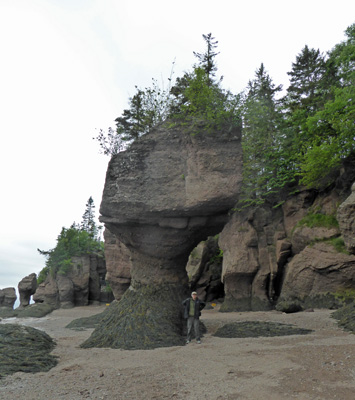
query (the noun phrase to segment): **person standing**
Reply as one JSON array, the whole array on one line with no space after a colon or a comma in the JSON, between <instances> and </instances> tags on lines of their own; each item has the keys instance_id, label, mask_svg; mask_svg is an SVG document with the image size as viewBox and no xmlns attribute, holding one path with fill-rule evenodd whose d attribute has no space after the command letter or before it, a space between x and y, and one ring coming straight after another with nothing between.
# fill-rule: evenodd
<instances>
[{"instance_id":1,"label":"person standing","mask_svg":"<svg viewBox=\"0 0 355 400\"><path fill-rule=\"evenodd\" d=\"M205 302L201 301L198 297L195 291L191 293L191 297L184 300L182 303L184 307L184 318L187 319L187 338L186 342L187 344L191 342L191 338L192 328L193 327L197 343L201 344L199 325L199 318L201 314L201 310L205 307Z\"/></svg>"}]
</instances>

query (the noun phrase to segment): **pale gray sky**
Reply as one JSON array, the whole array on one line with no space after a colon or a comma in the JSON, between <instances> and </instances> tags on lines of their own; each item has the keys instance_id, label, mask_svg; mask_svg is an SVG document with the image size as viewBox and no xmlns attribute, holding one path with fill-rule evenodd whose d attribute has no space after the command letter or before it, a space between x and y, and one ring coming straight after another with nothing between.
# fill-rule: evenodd
<instances>
[{"instance_id":1,"label":"pale gray sky","mask_svg":"<svg viewBox=\"0 0 355 400\"><path fill-rule=\"evenodd\" d=\"M93 197L98 215L108 158L99 154L99 145L91 139L99 130L114 126L114 120L127 105L128 97L135 92L134 86L149 87L152 78L167 79L175 58L175 77L190 69L195 60L192 52L205 50L202 35L211 32L219 42L218 68L224 79L224 86L236 93L244 88L262 61L275 83L287 86L287 74L296 56L306 44L325 52L344 39L344 30L354 22L355 4L354 0L300 0L296 2L287 0L222 0L218 2L207 0L179 1L157 0L0 0L0 37L1 47L0 81L1 131L0 168L2 227L0 235L0 288L16 286L23 277L33 272L38 273L45 264L44 258L37 253L37 248L47 250L54 247L62 226L69 227L74 221L80 222L88 197Z\"/></svg>"}]
</instances>

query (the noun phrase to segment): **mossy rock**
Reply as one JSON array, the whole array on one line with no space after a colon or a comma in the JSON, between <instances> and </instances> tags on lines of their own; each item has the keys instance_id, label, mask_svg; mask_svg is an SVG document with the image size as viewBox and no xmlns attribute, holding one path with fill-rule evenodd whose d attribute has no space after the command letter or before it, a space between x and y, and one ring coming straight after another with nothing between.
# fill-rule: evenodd
<instances>
[{"instance_id":1,"label":"mossy rock","mask_svg":"<svg viewBox=\"0 0 355 400\"><path fill-rule=\"evenodd\" d=\"M304 335L313 332L312 330L304 329L289 325L271 322L251 321L246 322L239 322L231 323L224 325L217 330L213 336L224 338L237 338L260 337L286 336L289 335Z\"/></svg>"},{"instance_id":2,"label":"mossy rock","mask_svg":"<svg viewBox=\"0 0 355 400\"><path fill-rule=\"evenodd\" d=\"M17 315L16 311L11 308L7 307L0 307L0 318L12 318L17 316Z\"/></svg>"},{"instance_id":3,"label":"mossy rock","mask_svg":"<svg viewBox=\"0 0 355 400\"><path fill-rule=\"evenodd\" d=\"M84 348L97 347L105 347L127 349L152 349L160 347L178 346L184 344L184 338L182 334L183 323L182 316L181 296L178 294L184 292L174 287L167 286L161 287L144 287L127 290L120 301L116 303L112 303L96 328L88 339L80 346Z\"/></svg>"},{"instance_id":4,"label":"mossy rock","mask_svg":"<svg viewBox=\"0 0 355 400\"><path fill-rule=\"evenodd\" d=\"M103 312L87 317L76 319L70 322L66 327L66 328L74 330L79 330L90 329L98 327L101 323L101 322L104 317L108 312L109 308L113 305L108 306L110 307L105 308Z\"/></svg>"},{"instance_id":5,"label":"mossy rock","mask_svg":"<svg viewBox=\"0 0 355 400\"><path fill-rule=\"evenodd\" d=\"M23 308L18 308L14 310L9 308L0 308L0 318L11 318L15 317L20 318L28 318L26 317L40 318L50 313L54 310L54 307L48 304L44 303L36 303L27 306Z\"/></svg>"},{"instance_id":6,"label":"mossy rock","mask_svg":"<svg viewBox=\"0 0 355 400\"><path fill-rule=\"evenodd\" d=\"M348 304L343 307L332 313L332 317L336 319L338 321L338 325L342 328L353 333L355 333L355 303L350 303L352 304Z\"/></svg>"},{"instance_id":7,"label":"mossy rock","mask_svg":"<svg viewBox=\"0 0 355 400\"><path fill-rule=\"evenodd\" d=\"M37 329L16 324L2 324L0 327L0 378L20 371L32 373L37 372L47 371L54 367L57 363L57 358L49 354L53 349L55 345L54 341L44 332Z\"/></svg>"},{"instance_id":8,"label":"mossy rock","mask_svg":"<svg viewBox=\"0 0 355 400\"><path fill-rule=\"evenodd\" d=\"M311 308L332 309L337 309L343 306L343 301L339 298L333 293L320 293L316 295L299 298L280 298L275 307L276 310L288 313L296 312Z\"/></svg>"}]
</instances>

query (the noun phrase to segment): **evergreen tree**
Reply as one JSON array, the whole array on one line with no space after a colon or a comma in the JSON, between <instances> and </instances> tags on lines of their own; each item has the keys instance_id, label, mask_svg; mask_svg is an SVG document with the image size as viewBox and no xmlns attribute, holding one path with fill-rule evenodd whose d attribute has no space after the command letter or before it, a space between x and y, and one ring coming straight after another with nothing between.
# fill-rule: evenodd
<instances>
[{"instance_id":1,"label":"evergreen tree","mask_svg":"<svg viewBox=\"0 0 355 400\"><path fill-rule=\"evenodd\" d=\"M306 45L299 55L296 56L296 62L292 64L292 70L288 74L290 77L290 85L287 89L287 106L292 112L298 109L304 109L309 114L311 114L318 110L322 103L322 82L325 71L325 62L324 57L319 50L311 49Z\"/></svg>"},{"instance_id":2,"label":"evergreen tree","mask_svg":"<svg viewBox=\"0 0 355 400\"><path fill-rule=\"evenodd\" d=\"M287 94L283 101L287 113L289 128L289 135L292 135L291 141L292 147L292 151L297 154L298 164L307 150L309 142L313 139L309 131L307 124L308 117L315 114L321 108L325 100L324 94L325 82L324 78L326 69L326 64L323 56L319 50L311 49L306 45L299 55L296 56L296 62L292 64L292 69L288 74L290 77L290 84L287 90Z\"/></svg>"},{"instance_id":3,"label":"evergreen tree","mask_svg":"<svg viewBox=\"0 0 355 400\"><path fill-rule=\"evenodd\" d=\"M355 23L345 30L347 39L336 46L328 55L326 76L331 78L330 95L324 96L324 106L314 114L307 118L307 128L311 138L301 164L302 183L308 186L320 187L332 182L331 172L339 168L343 159L355 151L355 130L354 126L355 116Z\"/></svg>"},{"instance_id":4,"label":"evergreen tree","mask_svg":"<svg viewBox=\"0 0 355 400\"><path fill-rule=\"evenodd\" d=\"M206 50L204 53L192 52L198 58L199 62L199 67L203 68L206 74L207 74L208 84L212 84L217 68L215 57L219 54L216 50L218 43L212 35L211 33L207 34L202 34L203 38L206 44Z\"/></svg>"},{"instance_id":5,"label":"evergreen tree","mask_svg":"<svg viewBox=\"0 0 355 400\"><path fill-rule=\"evenodd\" d=\"M86 208L84 213L82 217L82 221L80 225L81 230L88 232L93 239L97 236L97 229L95 221L95 207L94 202L91 195L86 204Z\"/></svg>"},{"instance_id":6,"label":"evergreen tree","mask_svg":"<svg viewBox=\"0 0 355 400\"><path fill-rule=\"evenodd\" d=\"M280 190L283 186L288 178L288 161L282 153L283 145L283 134L282 136L283 117L276 96L281 90L282 86L275 86L267 72L263 64L261 64L260 68L256 71L254 80L249 82L243 108L243 122L242 137L243 159L243 184L241 202L239 203L246 205L263 203L268 196Z\"/></svg>"}]
</instances>

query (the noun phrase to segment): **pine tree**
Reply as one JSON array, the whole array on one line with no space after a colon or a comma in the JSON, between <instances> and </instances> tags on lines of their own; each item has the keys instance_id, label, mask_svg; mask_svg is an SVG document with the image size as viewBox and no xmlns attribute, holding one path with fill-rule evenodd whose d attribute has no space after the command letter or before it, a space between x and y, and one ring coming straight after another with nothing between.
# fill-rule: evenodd
<instances>
[{"instance_id":1,"label":"pine tree","mask_svg":"<svg viewBox=\"0 0 355 400\"><path fill-rule=\"evenodd\" d=\"M82 217L82 221L80 225L81 230L88 232L93 239L97 236L97 229L95 221L95 210L94 212L95 207L94 202L91 195L86 204L86 208L84 213Z\"/></svg>"},{"instance_id":2,"label":"pine tree","mask_svg":"<svg viewBox=\"0 0 355 400\"><path fill-rule=\"evenodd\" d=\"M206 44L206 51L203 53L193 52L194 56L198 58L199 62L199 67L203 68L207 75L209 84L213 82L217 68L215 57L219 54L216 50L218 43L212 35L211 33L207 34L202 34L203 38Z\"/></svg>"},{"instance_id":3,"label":"pine tree","mask_svg":"<svg viewBox=\"0 0 355 400\"><path fill-rule=\"evenodd\" d=\"M281 157L282 151L282 130L283 118L276 97L283 87L275 86L262 63L260 67L256 72L254 80L248 82L247 92L243 108L243 123L242 136L243 158L243 183L241 203L245 205L263 203L268 196L278 191L284 185L286 169L285 157Z\"/></svg>"}]
</instances>

